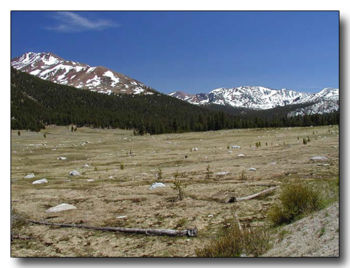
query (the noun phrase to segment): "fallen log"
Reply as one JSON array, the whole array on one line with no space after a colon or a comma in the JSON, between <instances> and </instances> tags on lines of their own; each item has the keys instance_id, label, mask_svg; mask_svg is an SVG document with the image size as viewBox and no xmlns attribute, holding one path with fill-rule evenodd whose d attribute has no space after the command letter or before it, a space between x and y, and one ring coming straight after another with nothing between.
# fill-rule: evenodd
<instances>
[{"instance_id":1,"label":"fallen log","mask_svg":"<svg viewBox=\"0 0 350 268\"><path fill-rule=\"evenodd\" d=\"M171 236L184 236L193 237L197 236L197 232L198 232L197 228L183 230L163 229L147 229L135 228L113 227L102 227L83 225L77 224L55 223L48 222L44 221L39 221L29 220L28 222L35 224L47 225L52 226L60 227L77 228L89 229L103 231L122 232L127 233L144 234L148 235Z\"/></svg>"},{"instance_id":2,"label":"fallen log","mask_svg":"<svg viewBox=\"0 0 350 268\"><path fill-rule=\"evenodd\" d=\"M278 188L278 186L274 186L274 187L269 188L257 193L250 195L242 197L237 197L235 200L235 202L243 201L248 200L250 200L261 196L269 193L273 191Z\"/></svg>"}]
</instances>

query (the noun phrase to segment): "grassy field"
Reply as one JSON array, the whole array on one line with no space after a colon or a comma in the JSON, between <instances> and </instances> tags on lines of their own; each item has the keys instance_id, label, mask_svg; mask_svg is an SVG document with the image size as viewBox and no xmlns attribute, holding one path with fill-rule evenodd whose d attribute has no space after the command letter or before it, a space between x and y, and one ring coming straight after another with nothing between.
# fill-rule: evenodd
<instances>
[{"instance_id":1,"label":"grassy field","mask_svg":"<svg viewBox=\"0 0 350 268\"><path fill-rule=\"evenodd\" d=\"M231 203L222 202L229 196L241 197L261 191L273 185L281 185L294 180L300 179L314 185L330 203L337 200L336 192L329 190L338 179L339 153L339 126L293 128L230 130L149 136L133 136L133 131L81 128L72 133L68 127L52 127L38 133L26 131L12 131L11 178L12 212L32 220L43 220L59 223L72 223L99 226L116 226L146 228L162 228L183 229L193 227L198 227L198 237L165 237L127 234L68 228L60 228L25 223L12 225L12 257L37 256L96 256L101 257L172 256L191 257L196 256L195 252L216 236L218 229L236 215L244 226L258 226L266 224L266 214L279 195L279 188L271 194L263 198ZM48 214L46 209L61 203L73 204L78 209ZM178 200L178 193L172 186L176 175L185 194L183 200ZM167 187L148 189L153 182L163 182ZM327 161L310 161L312 156L326 156ZM49 183L33 185L33 181L46 177ZM78 170L82 176L69 176L71 170ZM30 173L36 174L32 180L23 177ZM232 149L231 145L239 145L240 149ZM63 155L67 160L58 160Z\"/></svg>"}]
</instances>

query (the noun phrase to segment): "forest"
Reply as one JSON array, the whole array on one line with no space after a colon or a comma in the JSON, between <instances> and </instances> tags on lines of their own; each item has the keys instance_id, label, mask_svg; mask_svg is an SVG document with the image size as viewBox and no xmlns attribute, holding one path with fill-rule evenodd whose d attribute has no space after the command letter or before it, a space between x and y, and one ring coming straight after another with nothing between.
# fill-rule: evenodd
<instances>
[{"instance_id":1,"label":"forest","mask_svg":"<svg viewBox=\"0 0 350 268\"><path fill-rule=\"evenodd\" d=\"M11 129L26 129L34 131L39 131L47 125L53 124L58 125L68 125L73 124L79 127L134 129L134 135L172 133L179 133L193 131L202 131L239 128L285 127L339 124L339 111L334 113L319 115L311 115L291 117L287 116L288 107L281 107L264 111L239 110L233 108L213 106L196 106L158 92L152 95L107 95L53 83L16 70L11 67Z\"/></svg>"}]
</instances>

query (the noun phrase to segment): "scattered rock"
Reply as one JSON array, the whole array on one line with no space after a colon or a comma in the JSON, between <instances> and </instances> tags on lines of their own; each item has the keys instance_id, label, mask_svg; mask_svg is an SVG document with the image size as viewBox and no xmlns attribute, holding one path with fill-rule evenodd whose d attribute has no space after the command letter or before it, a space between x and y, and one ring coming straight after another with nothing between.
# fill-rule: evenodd
<instances>
[{"instance_id":1,"label":"scattered rock","mask_svg":"<svg viewBox=\"0 0 350 268\"><path fill-rule=\"evenodd\" d=\"M56 159L61 160L66 160L67 158L63 156L60 156Z\"/></svg>"},{"instance_id":2,"label":"scattered rock","mask_svg":"<svg viewBox=\"0 0 350 268\"><path fill-rule=\"evenodd\" d=\"M77 209L76 207L70 204L69 204L64 203L60 204L54 207L52 207L45 211L48 213L57 212L68 210Z\"/></svg>"},{"instance_id":3,"label":"scattered rock","mask_svg":"<svg viewBox=\"0 0 350 268\"><path fill-rule=\"evenodd\" d=\"M69 175L72 176L80 176L81 175L78 171L74 170L73 170L69 172Z\"/></svg>"},{"instance_id":4,"label":"scattered rock","mask_svg":"<svg viewBox=\"0 0 350 268\"><path fill-rule=\"evenodd\" d=\"M257 169L252 167L247 170L249 171L257 171L255 170Z\"/></svg>"},{"instance_id":5,"label":"scattered rock","mask_svg":"<svg viewBox=\"0 0 350 268\"><path fill-rule=\"evenodd\" d=\"M234 149L239 149L242 148L238 145L232 145L231 148Z\"/></svg>"},{"instance_id":6,"label":"scattered rock","mask_svg":"<svg viewBox=\"0 0 350 268\"><path fill-rule=\"evenodd\" d=\"M165 184L158 182L156 182L152 184L149 188L150 190L153 189L161 187L165 187Z\"/></svg>"},{"instance_id":7,"label":"scattered rock","mask_svg":"<svg viewBox=\"0 0 350 268\"><path fill-rule=\"evenodd\" d=\"M43 178L32 182L32 184L41 184L48 183L48 180L45 178Z\"/></svg>"},{"instance_id":8,"label":"scattered rock","mask_svg":"<svg viewBox=\"0 0 350 268\"><path fill-rule=\"evenodd\" d=\"M245 157L245 155L243 154L239 154L236 156L241 157Z\"/></svg>"},{"instance_id":9,"label":"scattered rock","mask_svg":"<svg viewBox=\"0 0 350 268\"><path fill-rule=\"evenodd\" d=\"M29 173L31 174L27 174L26 176L23 177L26 179L31 179L35 177L34 173Z\"/></svg>"},{"instance_id":10,"label":"scattered rock","mask_svg":"<svg viewBox=\"0 0 350 268\"><path fill-rule=\"evenodd\" d=\"M311 157L310 160L315 161L326 161L329 159L327 157L323 156L313 156L315 157Z\"/></svg>"}]
</instances>

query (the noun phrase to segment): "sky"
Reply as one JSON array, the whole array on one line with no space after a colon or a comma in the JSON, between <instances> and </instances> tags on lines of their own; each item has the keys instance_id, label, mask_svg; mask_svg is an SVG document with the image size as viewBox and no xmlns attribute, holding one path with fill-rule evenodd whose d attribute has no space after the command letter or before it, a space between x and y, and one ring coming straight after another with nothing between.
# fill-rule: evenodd
<instances>
[{"instance_id":1,"label":"sky","mask_svg":"<svg viewBox=\"0 0 350 268\"><path fill-rule=\"evenodd\" d=\"M313 93L327 87L339 88L339 15L337 11L321 12L245 12L241 11L201 12L139 12L135 11L105 12L95 12L51 11L45 12L11 11L11 59L27 52L51 52L63 58L95 66L104 66L140 81L163 93L169 93L175 91L184 91L190 93L208 92L216 88L223 87L228 88L247 85L263 86L276 89L284 88Z\"/></svg>"}]
</instances>

